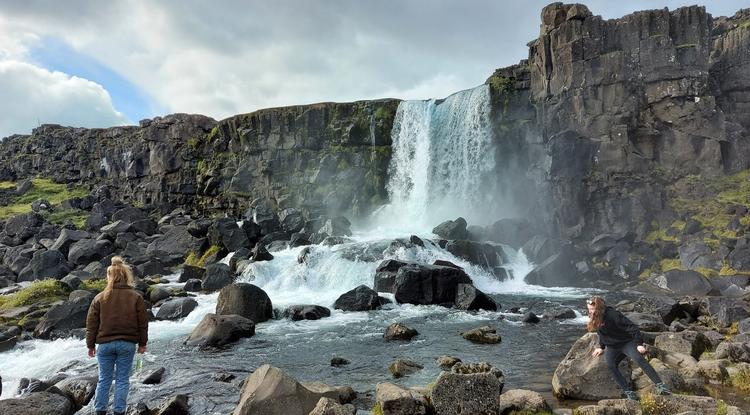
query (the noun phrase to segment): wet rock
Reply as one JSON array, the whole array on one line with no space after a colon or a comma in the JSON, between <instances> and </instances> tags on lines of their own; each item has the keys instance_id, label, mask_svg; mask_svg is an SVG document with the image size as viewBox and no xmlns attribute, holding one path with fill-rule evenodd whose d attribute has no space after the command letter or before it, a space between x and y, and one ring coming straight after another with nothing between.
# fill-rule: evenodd
<instances>
[{"instance_id":1,"label":"wet rock","mask_svg":"<svg viewBox=\"0 0 750 415\"><path fill-rule=\"evenodd\" d=\"M163 376L166 371L166 367L161 367L148 374L142 381L142 383L150 385L157 384L161 383Z\"/></svg>"},{"instance_id":2,"label":"wet rock","mask_svg":"<svg viewBox=\"0 0 750 415\"><path fill-rule=\"evenodd\" d=\"M455 308L463 310L468 310L473 311L480 310L497 311L498 307L497 303L491 298L470 284L458 284L455 302Z\"/></svg>"},{"instance_id":3,"label":"wet rock","mask_svg":"<svg viewBox=\"0 0 750 415\"><path fill-rule=\"evenodd\" d=\"M437 364L441 369L445 370L449 370L456 364L461 362L461 359L455 357L444 355L439 357L436 361Z\"/></svg>"},{"instance_id":4,"label":"wet rock","mask_svg":"<svg viewBox=\"0 0 750 415\"><path fill-rule=\"evenodd\" d=\"M198 306L198 302L194 299L189 297L184 297L180 298L173 298L163 303L156 314L156 318L160 320L177 320L186 317Z\"/></svg>"},{"instance_id":5,"label":"wet rock","mask_svg":"<svg viewBox=\"0 0 750 415\"><path fill-rule=\"evenodd\" d=\"M209 226L207 233L210 245L213 245L225 247L228 251L233 252L244 247L249 247L249 241L246 232L237 225L236 221L230 218L219 218Z\"/></svg>"},{"instance_id":6,"label":"wet rock","mask_svg":"<svg viewBox=\"0 0 750 415\"><path fill-rule=\"evenodd\" d=\"M543 316L548 319L553 319L557 320L570 319L576 318L577 316L574 310L568 307L559 307L555 308L545 309Z\"/></svg>"},{"instance_id":7,"label":"wet rock","mask_svg":"<svg viewBox=\"0 0 750 415\"><path fill-rule=\"evenodd\" d=\"M590 355L598 345L598 336L594 333L588 333L575 342L565 357L556 368L552 381L553 393L558 397L572 399L595 400L620 397L621 392L617 386L612 380L611 375L605 361L602 356L595 358ZM620 369L626 379L630 379L630 369L628 365L621 364Z\"/></svg>"},{"instance_id":8,"label":"wet rock","mask_svg":"<svg viewBox=\"0 0 750 415\"><path fill-rule=\"evenodd\" d=\"M496 333L496 329L492 327L488 326L483 326L468 331L462 334L463 338L470 341L474 343L485 344L493 344L500 343L501 341L500 335Z\"/></svg>"},{"instance_id":9,"label":"wet rock","mask_svg":"<svg viewBox=\"0 0 750 415\"><path fill-rule=\"evenodd\" d=\"M533 391L518 389L512 389L506 391L500 395L500 413L503 414L513 411L532 413L551 412L551 408L542 395Z\"/></svg>"},{"instance_id":10,"label":"wet rock","mask_svg":"<svg viewBox=\"0 0 750 415\"><path fill-rule=\"evenodd\" d=\"M432 403L436 414L441 415L471 413L499 413L500 405L500 395L504 385L496 376L490 373L461 374L450 372L442 372L438 377L432 390Z\"/></svg>"},{"instance_id":11,"label":"wet rock","mask_svg":"<svg viewBox=\"0 0 750 415\"><path fill-rule=\"evenodd\" d=\"M326 307L315 305L294 305L286 308L282 314L283 318L287 318L294 321L305 320L317 320L326 317L330 317L330 310Z\"/></svg>"},{"instance_id":12,"label":"wet rock","mask_svg":"<svg viewBox=\"0 0 750 415\"><path fill-rule=\"evenodd\" d=\"M185 264L181 272L178 282L185 282L191 279L197 279L201 280L205 277L206 269L198 267Z\"/></svg>"},{"instance_id":13,"label":"wet rock","mask_svg":"<svg viewBox=\"0 0 750 415\"><path fill-rule=\"evenodd\" d=\"M350 364L350 361L346 359L339 357L333 357L330 362L330 366L338 367Z\"/></svg>"},{"instance_id":14,"label":"wet rock","mask_svg":"<svg viewBox=\"0 0 750 415\"><path fill-rule=\"evenodd\" d=\"M216 307L217 314L224 315L236 314L251 320L255 323L263 322L273 318L273 310L271 301L267 294L260 288L254 285L246 283L235 283L223 288L219 294Z\"/></svg>"},{"instance_id":15,"label":"wet rock","mask_svg":"<svg viewBox=\"0 0 750 415\"><path fill-rule=\"evenodd\" d=\"M90 298L80 298L73 301L69 301L54 305L46 312L34 330L35 337L43 339L51 339L66 336L70 330L82 328L86 327L86 318L91 300Z\"/></svg>"},{"instance_id":16,"label":"wet rock","mask_svg":"<svg viewBox=\"0 0 750 415\"><path fill-rule=\"evenodd\" d=\"M397 359L389 365L389 370L394 378L399 378L415 373L423 368L422 365L414 361L406 359Z\"/></svg>"},{"instance_id":17,"label":"wet rock","mask_svg":"<svg viewBox=\"0 0 750 415\"><path fill-rule=\"evenodd\" d=\"M0 400L0 413L11 415L68 415L73 414L75 409L70 399L59 394L47 392L36 392L24 397L2 400Z\"/></svg>"},{"instance_id":18,"label":"wet rock","mask_svg":"<svg viewBox=\"0 0 750 415\"><path fill-rule=\"evenodd\" d=\"M152 415L190 415L189 406L189 397L186 395L176 395L176 396L169 398L156 409L152 411Z\"/></svg>"},{"instance_id":19,"label":"wet rock","mask_svg":"<svg viewBox=\"0 0 750 415\"><path fill-rule=\"evenodd\" d=\"M487 228L487 236L492 241L509 245L515 248L519 248L535 234L535 227L525 219L515 218L505 218L497 221Z\"/></svg>"},{"instance_id":20,"label":"wet rock","mask_svg":"<svg viewBox=\"0 0 750 415\"><path fill-rule=\"evenodd\" d=\"M156 260L151 260L135 266L138 275L145 277L145 276L164 275L168 273L166 267L160 261Z\"/></svg>"},{"instance_id":21,"label":"wet rock","mask_svg":"<svg viewBox=\"0 0 750 415\"><path fill-rule=\"evenodd\" d=\"M273 255L268 252L268 251L262 242L258 242L253 249L251 253L250 259L252 262L267 261L273 260Z\"/></svg>"},{"instance_id":22,"label":"wet rock","mask_svg":"<svg viewBox=\"0 0 750 415\"><path fill-rule=\"evenodd\" d=\"M167 255L184 255L188 252L203 252L207 241L205 238L196 238L189 233L186 226L175 226L167 231L165 234L154 239L148 246L146 250L149 253L161 252Z\"/></svg>"},{"instance_id":23,"label":"wet rock","mask_svg":"<svg viewBox=\"0 0 750 415\"><path fill-rule=\"evenodd\" d=\"M452 240L446 244L445 249L455 256L463 259L477 265L484 267L485 269L492 270L499 265L498 253L495 247L488 243L475 242L466 240Z\"/></svg>"},{"instance_id":24,"label":"wet rock","mask_svg":"<svg viewBox=\"0 0 750 415\"><path fill-rule=\"evenodd\" d=\"M397 271L403 266L409 264L406 262L400 261L393 259L389 259L381 262L376 269L374 280L374 290L378 292L386 292L393 293Z\"/></svg>"},{"instance_id":25,"label":"wet rock","mask_svg":"<svg viewBox=\"0 0 750 415\"><path fill-rule=\"evenodd\" d=\"M73 402L75 409L79 409L87 405L94 396L95 391L98 379L96 376L78 376L74 377L71 377L56 383L55 386Z\"/></svg>"},{"instance_id":26,"label":"wet rock","mask_svg":"<svg viewBox=\"0 0 750 415\"><path fill-rule=\"evenodd\" d=\"M351 224L348 219L342 216L326 220L323 225L318 231L319 234L325 234L329 236L351 236L352 234L350 228Z\"/></svg>"},{"instance_id":27,"label":"wet rock","mask_svg":"<svg viewBox=\"0 0 750 415\"><path fill-rule=\"evenodd\" d=\"M202 348L211 347L220 347L237 341L242 338L250 337L255 334L255 326L254 322L244 317L237 315L220 315L208 313L195 328L187 339L185 343L190 346L198 346Z\"/></svg>"},{"instance_id":28,"label":"wet rock","mask_svg":"<svg viewBox=\"0 0 750 415\"><path fill-rule=\"evenodd\" d=\"M113 248L112 243L106 240L82 239L72 244L69 249L68 256L68 262L73 266L86 265L92 262L101 260L113 252Z\"/></svg>"},{"instance_id":29,"label":"wet rock","mask_svg":"<svg viewBox=\"0 0 750 415\"><path fill-rule=\"evenodd\" d=\"M202 289L202 281L199 279L188 279L190 280L186 281L184 287L183 285L183 290L186 292L200 292Z\"/></svg>"},{"instance_id":30,"label":"wet rock","mask_svg":"<svg viewBox=\"0 0 750 415\"><path fill-rule=\"evenodd\" d=\"M408 341L419 334L416 330L412 329L401 323L393 323L387 327L385 332L384 337L386 341L403 340Z\"/></svg>"},{"instance_id":31,"label":"wet rock","mask_svg":"<svg viewBox=\"0 0 750 415\"><path fill-rule=\"evenodd\" d=\"M468 237L467 230L467 223L465 219L460 217L452 221L450 220L446 221L435 227L431 232L442 238L450 240L466 239Z\"/></svg>"},{"instance_id":32,"label":"wet rock","mask_svg":"<svg viewBox=\"0 0 750 415\"><path fill-rule=\"evenodd\" d=\"M455 268L429 265L418 265L410 264L401 267L398 271L394 285L394 293L397 302L421 305L431 304L446 305L450 306L454 305L459 284L472 284L471 278L464 272Z\"/></svg>"},{"instance_id":33,"label":"wet rock","mask_svg":"<svg viewBox=\"0 0 750 415\"><path fill-rule=\"evenodd\" d=\"M377 292L364 285L360 285L354 289L343 294L334 302L334 309L339 309L345 311L366 311L378 309L383 304L384 304L380 297L378 297Z\"/></svg>"},{"instance_id":34,"label":"wet rock","mask_svg":"<svg viewBox=\"0 0 750 415\"><path fill-rule=\"evenodd\" d=\"M522 318L522 322L526 323L535 324L540 322L541 321L539 317L534 314L535 313L528 311L530 312L525 313Z\"/></svg>"},{"instance_id":35,"label":"wet rock","mask_svg":"<svg viewBox=\"0 0 750 415\"><path fill-rule=\"evenodd\" d=\"M221 263L214 263L206 267L206 272L202 282L202 289L205 291L211 292L219 290L231 284L234 280L228 265Z\"/></svg>"},{"instance_id":36,"label":"wet rock","mask_svg":"<svg viewBox=\"0 0 750 415\"><path fill-rule=\"evenodd\" d=\"M426 415L430 406L425 396L415 391L404 389L399 386L385 382L381 382L376 384L376 402L382 412L383 415Z\"/></svg>"},{"instance_id":37,"label":"wet rock","mask_svg":"<svg viewBox=\"0 0 750 415\"><path fill-rule=\"evenodd\" d=\"M211 379L218 382L227 383L228 383L235 379L236 377L235 375L227 372L220 372L212 375Z\"/></svg>"},{"instance_id":38,"label":"wet rock","mask_svg":"<svg viewBox=\"0 0 750 415\"><path fill-rule=\"evenodd\" d=\"M148 299L154 304L159 302L170 297L171 293L164 288L160 287L151 287L149 290L149 295Z\"/></svg>"},{"instance_id":39,"label":"wet rock","mask_svg":"<svg viewBox=\"0 0 750 415\"><path fill-rule=\"evenodd\" d=\"M304 213L302 210L294 208L288 208L279 212L279 219L281 228L285 231L290 233L294 233L302 231L305 225L306 221Z\"/></svg>"}]
</instances>

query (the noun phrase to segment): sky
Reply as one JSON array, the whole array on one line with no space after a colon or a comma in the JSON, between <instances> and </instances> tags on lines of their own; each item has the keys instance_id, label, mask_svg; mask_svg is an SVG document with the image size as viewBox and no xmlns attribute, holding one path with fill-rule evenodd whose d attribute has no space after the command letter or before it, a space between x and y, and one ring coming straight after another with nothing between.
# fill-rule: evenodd
<instances>
[{"instance_id":1,"label":"sky","mask_svg":"<svg viewBox=\"0 0 750 415\"><path fill-rule=\"evenodd\" d=\"M528 56L527 43L539 36L540 10L551 1L521 0L340 0L166 1L27 0L0 2L0 137L27 133L44 122L87 128L137 124L139 120L179 112L204 114L219 119L264 108L320 102L386 98L417 99L440 98L483 83L495 69L513 64ZM639 10L692 5L692 1L598 0L584 2L594 14L613 19ZM746 0L712 0L705 6L713 16L732 15L741 8L750 6Z\"/></svg>"}]
</instances>

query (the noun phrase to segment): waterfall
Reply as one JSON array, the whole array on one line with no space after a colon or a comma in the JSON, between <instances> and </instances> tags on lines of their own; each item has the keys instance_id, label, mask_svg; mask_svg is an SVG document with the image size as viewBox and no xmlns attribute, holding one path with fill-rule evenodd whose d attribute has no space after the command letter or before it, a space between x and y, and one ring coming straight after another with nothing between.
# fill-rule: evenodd
<instances>
[{"instance_id":1,"label":"waterfall","mask_svg":"<svg viewBox=\"0 0 750 415\"><path fill-rule=\"evenodd\" d=\"M456 93L443 100L415 101L404 101L398 107L392 132L392 158L389 170L389 182L387 186L391 203L378 212L379 219L409 230L430 229L442 221L462 216L472 223L486 222L487 218L482 217L492 199L486 185L495 166L494 151L490 123L490 94L488 86L483 85L476 88Z\"/></svg>"}]
</instances>

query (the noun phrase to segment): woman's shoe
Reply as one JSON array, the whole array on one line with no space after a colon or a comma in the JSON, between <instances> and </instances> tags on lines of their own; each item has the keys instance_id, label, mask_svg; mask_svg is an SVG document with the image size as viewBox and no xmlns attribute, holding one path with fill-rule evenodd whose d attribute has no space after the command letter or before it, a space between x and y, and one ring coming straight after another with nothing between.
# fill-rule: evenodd
<instances>
[{"instance_id":1,"label":"woman's shoe","mask_svg":"<svg viewBox=\"0 0 750 415\"><path fill-rule=\"evenodd\" d=\"M655 386L656 394L659 395L670 395L672 394L666 384L662 382L663 383L657 383Z\"/></svg>"},{"instance_id":2,"label":"woman's shoe","mask_svg":"<svg viewBox=\"0 0 750 415\"><path fill-rule=\"evenodd\" d=\"M627 399L633 401L639 401L639 398L635 391L625 391L624 394L625 394Z\"/></svg>"}]
</instances>

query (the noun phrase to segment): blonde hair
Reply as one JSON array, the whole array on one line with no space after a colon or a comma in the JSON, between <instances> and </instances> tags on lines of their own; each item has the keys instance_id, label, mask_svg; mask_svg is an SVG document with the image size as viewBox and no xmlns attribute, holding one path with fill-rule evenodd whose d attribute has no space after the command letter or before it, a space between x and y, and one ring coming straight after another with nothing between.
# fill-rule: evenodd
<instances>
[{"instance_id":1,"label":"blonde hair","mask_svg":"<svg viewBox=\"0 0 750 415\"><path fill-rule=\"evenodd\" d=\"M588 323L587 324L587 330L590 332L596 331L603 326L603 322L605 309L606 306L603 298L599 296L594 296L587 302L595 307L594 311L591 315Z\"/></svg>"},{"instance_id":2,"label":"blonde hair","mask_svg":"<svg viewBox=\"0 0 750 415\"><path fill-rule=\"evenodd\" d=\"M111 259L111 264L107 269L107 285L102 294L102 300L107 301L111 295L115 285L125 284L132 288L134 285L134 276L132 270L129 265L126 264L120 256L116 256Z\"/></svg>"}]
</instances>

